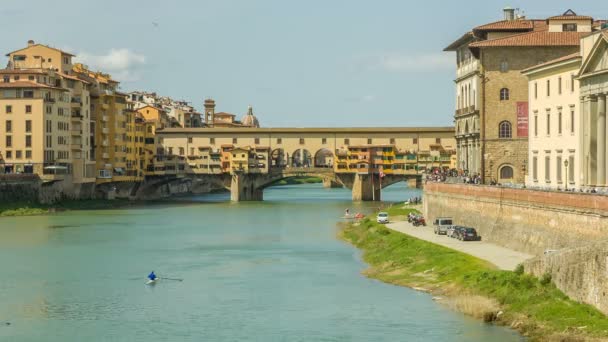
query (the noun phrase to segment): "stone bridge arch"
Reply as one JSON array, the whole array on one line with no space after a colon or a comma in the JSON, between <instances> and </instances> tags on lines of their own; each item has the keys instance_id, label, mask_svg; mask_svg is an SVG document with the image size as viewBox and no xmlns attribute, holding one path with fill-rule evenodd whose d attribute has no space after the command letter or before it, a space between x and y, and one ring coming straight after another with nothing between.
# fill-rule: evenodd
<instances>
[{"instance_id":1,"label":"stone bridge arch","mask_svg":"<svg viewBox=\"0 0 608 342\"><path fill-rule=\"evenodd\" d=\"M292 154L290 166L293 167L310 167L314 165L313 161L313 157L309 150L306 148L300 148L295 150Z\"/></svg>"},{"instance_id":2,"label":"stone bridge arch","mask_svg":"<svg viewBox=\"0 0 608 342\"><path fill-rule=\"evenodd\" d=\"M315 168L323 167L324 168L333 168L335 157L334 153L329 149L327 148L321 148L315 152L314 159L313 158Z\"/></svg>"}]
</instances>

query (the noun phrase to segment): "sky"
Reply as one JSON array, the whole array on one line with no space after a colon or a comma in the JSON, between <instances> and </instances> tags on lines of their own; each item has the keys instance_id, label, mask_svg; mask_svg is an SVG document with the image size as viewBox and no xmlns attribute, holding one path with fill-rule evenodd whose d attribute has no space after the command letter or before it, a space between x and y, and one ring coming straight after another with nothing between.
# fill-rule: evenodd
<instances>
[{"instance_id":1,"label":"sky","mask_svg":"<svg viewBox=\"0 0 608 342\"><path fill-rule=\"evenodd\" d=\"M521 9L528 18L544 18L562 13L571 8L578 13L608 19L608 3L604 1L521 0L515 1L473 0L460 1L356 0L171 0L110 0L98 1L76 0L41 0L15 1L1 0L0 11L3 33L0 47L4 50L0 64L6 65L5 53L25 47L29 39L71 52L91 68L108 72L121 82L121 91L144 90L188 101L201 111L203 99L212 98L216 101L216 111L227 111L242 116L252 106L263 127L442 126L453 126L455 61L454 53L442 52L443 48L473 27L502 19L502 8L508 6Z\"/></svg>"}]
</instances>

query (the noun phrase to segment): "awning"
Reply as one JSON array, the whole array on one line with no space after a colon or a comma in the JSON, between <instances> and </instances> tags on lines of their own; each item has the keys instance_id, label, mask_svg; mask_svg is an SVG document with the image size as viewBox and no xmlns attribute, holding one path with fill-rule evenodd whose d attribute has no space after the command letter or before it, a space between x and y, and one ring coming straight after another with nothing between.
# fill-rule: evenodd
<instances>
[{"instance_id":1,"label":"awning","mask_svg":"<svg viewBox=\"0 0 608 342\"><path fill-rule=\"evenodd\" d=\"M124 173L124 170L121 168L114 168L114 170L115 172L121 174L119 173Z\"/></svg>"},{"instance_id":2,"label":"awning","mask_svg":"<svg viewBox=\"0 0 608 342\"><path fill-rule=\"evenodd\" d=\"M49 170L67 170L68 168L64 166L56 165L50 165L52 166L48 166L44 167L44 169Z\"/></svg>"}]
</instances>

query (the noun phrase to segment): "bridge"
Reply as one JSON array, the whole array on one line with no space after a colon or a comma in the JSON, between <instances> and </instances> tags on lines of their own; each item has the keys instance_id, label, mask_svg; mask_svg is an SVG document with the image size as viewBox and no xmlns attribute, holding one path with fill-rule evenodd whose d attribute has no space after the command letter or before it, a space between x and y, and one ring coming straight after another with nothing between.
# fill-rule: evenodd
<instances>
[{"instance_id":1,"label":"bridge","mask_svg":"<svg viewBox=\"0 0 608 342\"><path fill-rule=\"evenodd\" d=\"M389 127L370 128L169 128L156 131L156 146L162 146L147 167L146 185L137 191L150 191L150 187L161 186L170 182L191 182L195 184L210 184L230 190L232 201L254 201L263 200L263 190L279 180L292 177L313 176L322 178L326 186L343 186L352 190L353 201L380 200L381 188L406 180L411 187L420 187L423 173L430 169L454 167L455 147L453 127L425 128Z\"/></svg>"}]
</instances>

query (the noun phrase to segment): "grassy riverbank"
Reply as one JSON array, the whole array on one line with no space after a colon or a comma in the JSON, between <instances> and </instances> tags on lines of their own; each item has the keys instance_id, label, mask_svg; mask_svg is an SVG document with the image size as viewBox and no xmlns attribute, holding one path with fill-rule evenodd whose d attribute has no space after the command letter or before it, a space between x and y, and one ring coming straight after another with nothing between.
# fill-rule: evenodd
<instances>
[{"instance_id":1,"label":"grassy riverbank","mask_svg":"<svg viewBox=\"0 0 608 342\"><path fill-rule=\"evenodd\" d=\"M290 178L282 179L277 182L272 184L272 186L294 185L307 184L322 183L323 181L321 178L317 177L292 177Z\"/></svg>"},{"instance_id":2,"label":"grassy riverbank","mask_svg":"<svg viewBox=\"0 0 608 342\"><path fill-rule=\"evenodd\" d=\"M53 204L42 204L34 202L22 202L0 203L0 217L17 216L24 216L41 215L56 211L77 210L85 210L108 209L125 207L132 204L134 202L118 199L120 200L66 200Z\"/></svg>"},{"instance_id":3,"label":"grassy riverbank","mask_svg":"<svg viewBox=\"0 0 608 342\"><path fill-rule=\"evenodd\" d=\"M539 279L524 274L520 268L514 272L497 270L493 265L469 255L400 233L392 231L367 217L358 224L348 224L341 232L341 237L364 251L364 259L371 267L364 272L367 276L398 285L411 287L431 293L447 305L475 317L511 326L534 340L574 341L608 337L608 318L593 307L572 301L552 284L549 277ZM402 209L390 208L391 217L405 215L414 209Z\"/></svg>"}]
</instances>

